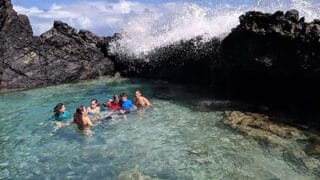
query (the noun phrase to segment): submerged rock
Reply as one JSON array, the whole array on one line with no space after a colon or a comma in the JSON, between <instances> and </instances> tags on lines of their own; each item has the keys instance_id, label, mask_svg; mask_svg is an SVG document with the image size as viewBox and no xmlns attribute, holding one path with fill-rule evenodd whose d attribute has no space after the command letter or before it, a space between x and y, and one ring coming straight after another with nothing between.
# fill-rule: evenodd
<instances>
[{"instance_id":1,"label":"submerged rock","mask_svg":"<svg viewBox=\"0 0 320 180\"><path fill-rule=\"evenodd\" d=\"M261 139L265 139L273 143L278 143L275 140L279 138L300 138L304 136L302 132L296 128L286 125L272 122L269 117L263 114L253 113L248 112L244 113L239 111L226 111L226 116L224 120L224 123L244 133L257 138Z\"/></svg>"},{"instance_id":2,"label":"submerged rock","mask_svg":"<svg viewBox=\"0 0 320 180\"><path fill-rule=\"evenodd\" d=\"M8 89L29 88L41 85L47 85L93 78L104 75L114 73L114 64L102 51L98 44L103 44L104 38L96 38L92 33L82 31L78 33L75 29L71 27L67 24L59 21L55 21L52 29L44 33L39 37L33 36L31 27L27 16L23 15L19 15L13 10L11 2L8 0L0 2L0 51L2 54L0 61L0 91Z\"/></svg>"},{"instance_id":3,"label":"submerged rock","mask_svg":"<svg viewBox=\"0 0 320 180\"><path fill-rule=\"evenodd\" d=\"M225 124L240 132L245 134L258 140L263 140L268 143L277 147L279 147L295 159L295 160L303 162L306 168L311 169L317 170L320 166L320 161L316 158L308 155L320 155L320 145L320 136L309 132L307 133L297 128L287 125L276 122L270 120L269 116L262 114L246 112L234 111L226 111L224 121L223 119L224 124ZM296 142L303 140L308 142L309 138L312 138L311 143L304 148L301 144ZM315 138L318 141L315 144Z\"/></svg>"},{"instance_id":4,"label":"submerged rock","mask_svg":"<svg viewBox=\"0 0 320 180\"><path fill-rule=\"evenodd\" d=\"M305 150L307 154L312 155L320 155L320 137L318 136L312 136L310 140L310 143L306 146Z\"/></svg>"}]
</instances>

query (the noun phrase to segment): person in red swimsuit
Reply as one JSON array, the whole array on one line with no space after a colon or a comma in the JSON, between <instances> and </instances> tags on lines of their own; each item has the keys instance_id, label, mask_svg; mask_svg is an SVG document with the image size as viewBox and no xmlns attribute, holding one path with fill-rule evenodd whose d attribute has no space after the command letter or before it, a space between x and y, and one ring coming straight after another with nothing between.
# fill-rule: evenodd
<instances>
[{"instance_id":1,"label":"person in red swimsuit","mask_svg":"<svg viewBox=\"0 0 320 180\"><path fill-rule=\"evenodd\" d=\"M120 100L119 99L118 95L114 95L113 99L111 99L107 102L102 104L104 105L102 106L109 108L109 110L113 111L117 111L121 110Z\"/></svg>"}]
</instances>

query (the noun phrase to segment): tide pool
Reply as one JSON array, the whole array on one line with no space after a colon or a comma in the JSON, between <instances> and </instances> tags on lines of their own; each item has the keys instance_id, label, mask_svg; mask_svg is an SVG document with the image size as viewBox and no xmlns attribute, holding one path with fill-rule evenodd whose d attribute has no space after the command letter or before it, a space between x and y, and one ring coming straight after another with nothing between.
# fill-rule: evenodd
<instances>
[{"instance_id":1,"label":"tide pool","mask_svg":"<svg viewBox=\"0 0 320 180\"><path fill-rule=\"evenodd\" d=\"M134 178L157 179L288 179L318 179L320 174L317 170L307 168L299 159L294 158L287 152L280 148L269 145L237 132L222 123L224 112L203 108L200 102L215 101L212 97L205 96L203 92L194 88L176 85L158 81L150 81L139 79L124 79L102 78L97 80L85 81L74 84L66 84L16 92L0 94L0 179L127 179ZM49 120L53 114L52 109L58 102L63 102L69 112L73 114L77 106L82 105L89 106L89 101L93 98L97 98L101 103L111 98L116 93L126 92L132 100L135 89L140 89L145 96L149 98L156 108L140 112L133 112L127 115L127 120L119 118L115 121L100 123L91 128L93 134L88 136L78 130L75 124L66 124L57 130L55 124ZM319 160L315 157L310 159Z\"/></svg>"}]
</instances>

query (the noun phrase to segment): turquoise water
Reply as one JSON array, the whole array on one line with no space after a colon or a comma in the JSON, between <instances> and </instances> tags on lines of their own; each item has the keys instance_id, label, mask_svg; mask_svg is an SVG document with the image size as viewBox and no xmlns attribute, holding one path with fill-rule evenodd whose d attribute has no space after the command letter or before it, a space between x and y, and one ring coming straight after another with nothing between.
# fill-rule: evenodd
<instances>
[{"instance_id":1,"label":"turquoise water","mask_svg":"<svg viewBox=\"0 0 320 180\"><path fill-rule=\"evenodd\" d=\"M67 84L4 94L0 95L0 179L109 179L128 179L136 177L148 179L306 179L319 179L319 167L311 168L282 148L271 146L243 135L222 124L223 112L207 109L201 106L201 102L213 101L210 97L195 94L196 89L188 87L167 84L163 82L141 80L137 79L117 79L103 78L98 80L88 81L75 84ZM79 131L74 124L66 124L57 130L55 124L48 120L52 114L52 108L59 102L64 102L68 111L72 113L78 105L89 105L90 99L96 98L100 101L104 101L112 97L113 93L127 92L131 98L135 89L141 89L146 96L150 98L156 109L138 113L134 112L128 115L126 120L119 118L113 121L100 123L91 128L93 133L90 137ZM309 161L315 165L318 159L310 157Z\"/></svg>"}]
</instances>

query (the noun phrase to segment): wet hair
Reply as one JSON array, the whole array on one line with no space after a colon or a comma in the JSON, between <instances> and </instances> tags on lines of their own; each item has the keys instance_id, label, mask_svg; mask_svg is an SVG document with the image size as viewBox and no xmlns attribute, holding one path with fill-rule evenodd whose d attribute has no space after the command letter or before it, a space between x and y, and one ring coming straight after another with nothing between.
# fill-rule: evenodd
<instances>
[{"instance_id":1,"label":"wet hair","mask_svg":"<svg viewBox=\"0 0 320 180\"><path fill-rule=\"evenodd\" d=\"M140 92L138 93L142 94L140 90L137 89L135 92Z\"/></svg>"},{"instance_id":2,"label":"wet hair","mask_svg":"<svg viewBox=\"0 0 320 180\"><path fill-rule=\"evenodd\" d=\"M59 115L61 112L60 111L64 105L63 103L60 103L56 105L53 110L55 114L55 115Z\"/></svg>"},{"instance_id":3,"label":"wet hair","mask_svg":"<svg viewBox=\"0 0 320 180\"><path fill-rule=\"evenodd\" d=\"M81 129L85 126L84 125L82 117L82 112L83 112L85 107L83 106L79 106L76 110L75 114L74 112L74 117L73 122L77 124L78 128Z\"/></svg>"},{"instance_id":4,"label":"wet hair","mask_svg":"<svg viewBox=\"0 0 320 180\"><path fill-rule=\"evenodd\" d=\"M97 99L91 99L90 103L91 102L95 102L98 106L99 104Z\"/></svg>"},{"instance_id":5,"label":"wet hair","mask_svg":"<svg viewBox=\"0 0 320 180\"><path fill-rule=\"evenodd\" d=\"M123 92L122 94L121 92L121 97L127 97L127 94Z\"/></svg>"}]
</instances>

